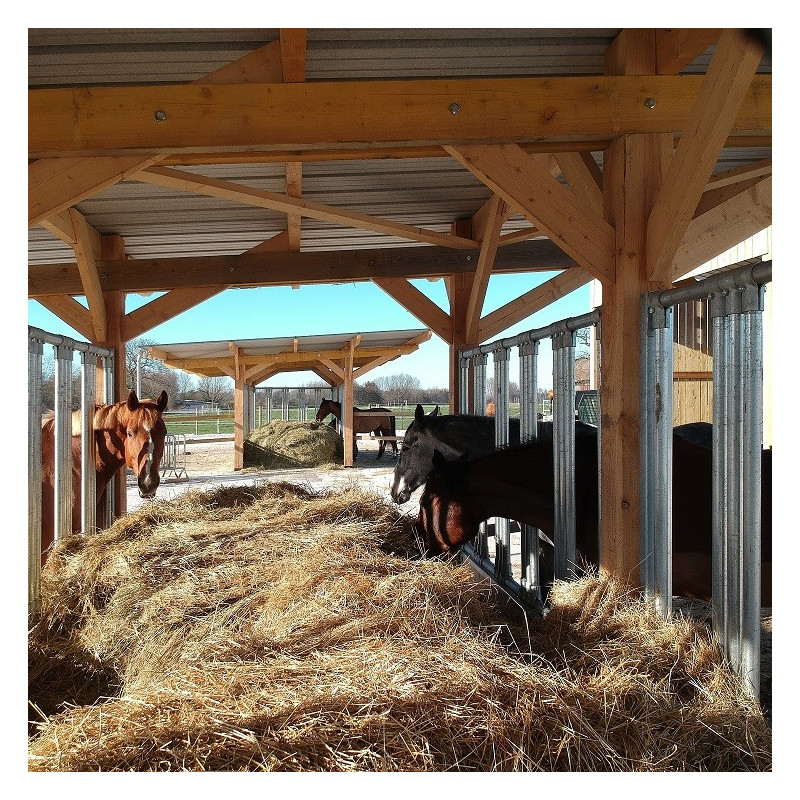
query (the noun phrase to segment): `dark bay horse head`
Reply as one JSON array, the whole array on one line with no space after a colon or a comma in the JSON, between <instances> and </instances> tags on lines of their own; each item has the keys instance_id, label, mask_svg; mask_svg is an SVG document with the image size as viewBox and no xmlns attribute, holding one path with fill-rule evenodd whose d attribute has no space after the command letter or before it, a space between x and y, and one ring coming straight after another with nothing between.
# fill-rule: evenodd
<instances>
[{"instance_id":1,"label":"dark bay horse head","mask_svg":"<svg viewBox=\"0 0 800 800\"><path fill-rule=\"evenodd\" d=\"M315 418L317 422L321 422L330 414L341 420L341 404L330 399L322 399Z\"/></svg>"},{"instance_id":2,"label":"dark bay horse head","mask_svg":"<svg viewBox=\"0 0 800 800\"><path fill-rule=\"evenodd\" d=\"M99 435L98 450L98 471L107 464L114 471L122 460L132 470L137 479L138 492L142 498L154 497L160 482L160 463L163 455L166 432L166 426L162 415L167 406L168 398L166 392L162 391L155 402L148 399L140 400L132 390L125 401L102 407L95 414L94 426Z\"/></svg>"},{"instance_id":3,"label":"dark bay horse head","mask_svg":"<svg viewBox=\"0 0 800 800\"><path fill-rule=\"evenodd\" d=\"M414 419L407 428L393 474L390 494L396 504L407 503L413 492L425 483L433 468L432 459L434 450L438 449L447 460L452 460L464 453L469 453L470 458L476 458L494 451L496 418L479 415L439 415L438 406L426 416L421 405L417 405ZM512 417L509 421L509 440L512 445L520 442L520 420Z\"/></svg>"},{"instance_id":4,"label":"dark bay horse head","mask_svg":"<svg viewBox=\"0 0 800 800\"><path fill-rule=\"evenodd\" d=\"M398 459L393 474L390 494L395 503L400 504L407 503L413 492L427 480L432 468L432 458L435 447L449 459L453 459L465 451L448 443L449 439L442 439L441 429L447 425L447 420L456 418L438 415L438 405L427 417L422 406L418 404L415 411L415 417L408 427L401 445ZM493 442L494 429L492 420L490 433Z\"/></svg>"}]
</instances>

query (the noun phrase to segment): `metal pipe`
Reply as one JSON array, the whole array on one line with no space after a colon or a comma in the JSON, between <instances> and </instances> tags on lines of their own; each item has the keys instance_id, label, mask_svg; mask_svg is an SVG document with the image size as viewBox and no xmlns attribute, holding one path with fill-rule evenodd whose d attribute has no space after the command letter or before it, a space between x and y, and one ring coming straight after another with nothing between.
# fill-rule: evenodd
<instances>
[{"instance_id":1,"label":"metal pipe","mask_svg":"<svg viewBox=\"0 0 800 800\"><path fill-rule=\"evenodd\" d=\"M97 476L95 458L96 448L94 426L94 417L96 401L96 355L90 351L83 351L81 358L81 511L82 525L81 529L84 533L93 532L96 528L96 492Z\"/></svg>"},{"instance_id":2,"label":"metal pipe","mask_svg":"<svg viewBox=\"0 0 800 800\"><path fill-rule=\"evenodd\" d=\"M31 338L29 332L28 359L29 390L28 397L28 471L29 477L28 500L28 617L30 626L41 610L41 570L42 480L42 409L41 398L43 342L39 339Z\"/></svg>"}]
</instances>

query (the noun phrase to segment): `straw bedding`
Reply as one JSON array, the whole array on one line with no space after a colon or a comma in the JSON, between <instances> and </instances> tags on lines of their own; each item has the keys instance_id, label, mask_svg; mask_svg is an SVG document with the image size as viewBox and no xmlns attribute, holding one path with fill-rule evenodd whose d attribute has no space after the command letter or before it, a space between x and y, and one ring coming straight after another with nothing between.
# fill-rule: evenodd
<instances>
[{"instance_id":1,"label":"straw bedding","mask_svg":"<svg viewBox=\"0 0 800 800\"><path fill-rule=\"evenodd\" d=\"M433 771L600 770L604 771L771 770L771 733L756 702L747 697L702 623L687 619L665 623L615 581L593 577L555 587L553 612L521 629L501 618L492 590L455 562L418 559L412 522L375 494L355 488L323 494L282 482L190 493L171 501L157 500L94 536L63 539L52 552L43 573L43 613L29 636L29 771Z\"/></svg>"}]
</instances>

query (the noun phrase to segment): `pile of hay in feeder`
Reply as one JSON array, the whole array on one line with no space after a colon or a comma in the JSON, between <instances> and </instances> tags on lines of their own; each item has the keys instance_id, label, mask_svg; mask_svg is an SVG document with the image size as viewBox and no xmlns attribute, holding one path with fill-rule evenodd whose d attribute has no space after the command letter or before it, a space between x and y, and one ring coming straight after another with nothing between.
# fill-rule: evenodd
<instances>
[{"instance_id":1,"label":"pile of hay in feeder","mask_svg":"<svg viewBox=\"0 0 800 800\"><path fill-rule=\"evenodd\" d=\"M29 771L513 771L517 770L674 771L770 771L771 732L756 701L749 698L702 623L686 618L668 624L614 581L592 577L555 587L552 613L521 628L504 621L489 586L455 561L419 559L412 521L375 494L355 488L322 494L281 482L254 487L227 487L154 502L95 535L62 539L43 570L43 612L29 636L29 691L33 718L29 735Z\"/></svg>"},{"instance_id":2,"label":"pile of hay in feeder","mask_svg":"<svg viewBox=\"0 0 800 800\"><path fill-rule=\"evenodd\" d=\"M342 463L343 453L341 438L334 429L325 424L314 421L308 422L299 422L276 420L264 425L251 432L244 442L243 451L243 464L245 468L252 467L263 469L284 469L308 467L314 467L330 463Z\"/></svg>"}]
</instances>

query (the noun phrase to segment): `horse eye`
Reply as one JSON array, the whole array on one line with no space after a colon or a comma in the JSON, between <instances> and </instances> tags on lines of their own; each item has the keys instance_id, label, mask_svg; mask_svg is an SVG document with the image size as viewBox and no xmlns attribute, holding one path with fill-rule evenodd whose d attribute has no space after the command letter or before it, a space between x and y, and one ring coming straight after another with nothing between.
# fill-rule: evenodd
<instances>
[{"instance_id":1,"label":"horse eye","mask_svg":"<svg viewBox=\"0 0 800 800\"><path fill-rule=\"evenodd\" d=\"M129 438L133 438L134 434L135 433L131 430L129 430L127 431L127 435Z\"/></svg>"}]
</instances>

